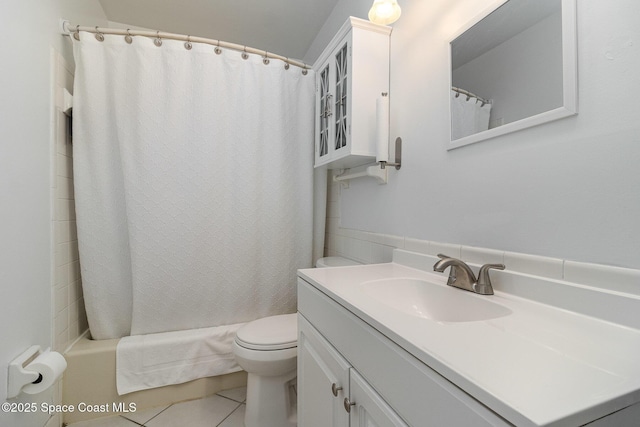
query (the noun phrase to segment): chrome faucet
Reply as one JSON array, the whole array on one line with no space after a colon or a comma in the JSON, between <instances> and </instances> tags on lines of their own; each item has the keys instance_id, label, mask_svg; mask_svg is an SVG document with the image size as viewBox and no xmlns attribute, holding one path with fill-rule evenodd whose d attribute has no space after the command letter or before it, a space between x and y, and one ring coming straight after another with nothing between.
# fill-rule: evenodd
<instances>
[{"instance_id":1,"label":"chrome faucet","mask_svg":"<svg viewBox=\"0 0 640 427\"><path fill-rule=\"evenodd\" d=\"M486 264L481 267L476 280L475 275L468 265L461 260L441 254L437 254L440 259L433 267L434 271L443 272L447 267L451 267L447 285L459 288L476 293L486 295L490 295L494 294L489 274L489 269L494 269L505 270L504 264Z\"/></svg>"}]
</instances>

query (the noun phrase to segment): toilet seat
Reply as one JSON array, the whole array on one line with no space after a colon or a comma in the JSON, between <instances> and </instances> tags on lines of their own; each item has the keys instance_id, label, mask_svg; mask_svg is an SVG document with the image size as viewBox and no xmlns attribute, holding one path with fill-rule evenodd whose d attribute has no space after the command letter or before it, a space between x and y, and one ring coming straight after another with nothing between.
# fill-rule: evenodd
<instances>
[{"instance_id":1,"label":"toilet seat","mask_svg":"<svg viewBox=\"0 0 640 427\"><path fill-rule=\"evenodd\" d=\"M235 340L238 345L247 349L262 351L268 351L288 349L297 347L297 314L292 314L280 315L263 318L247 323L237 331Z\"/></svg>"}]
</instances>

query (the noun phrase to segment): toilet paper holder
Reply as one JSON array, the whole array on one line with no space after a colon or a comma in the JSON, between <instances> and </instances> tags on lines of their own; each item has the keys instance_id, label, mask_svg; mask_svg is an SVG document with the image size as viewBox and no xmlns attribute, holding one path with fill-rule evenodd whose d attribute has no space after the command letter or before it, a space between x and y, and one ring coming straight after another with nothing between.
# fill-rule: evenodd
<instances>
[{"instance_id":1,"label":"toilet paper holder","mask_svg":"<svg viewBox=\"0 0 640 427\"><path fill-rule=\"evenodd\" d=\"M33 370L30 370L28 365L41 354L41 346L35 345L28 349L9 363L8 370L7 398L13 398L18 396L23 388L25 386L29 384L37 384L41 382L43 378L41 373ZM44 352L49 352L49 348Z\"/></svg>"}]
</instances>

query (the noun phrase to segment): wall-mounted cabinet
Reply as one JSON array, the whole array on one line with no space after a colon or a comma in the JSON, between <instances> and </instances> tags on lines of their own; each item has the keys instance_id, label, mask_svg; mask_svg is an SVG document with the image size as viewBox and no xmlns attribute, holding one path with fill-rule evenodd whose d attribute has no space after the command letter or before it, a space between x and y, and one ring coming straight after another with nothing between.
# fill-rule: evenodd
<instances>
[{"instance_id":1,"label":"wall-mounted cabinet","mask_svg":"<svg viewBox=\"0 0 640 427\"><path fill-rule=\"evenodd\" d=\"M376 149L375 137L376 123L376 99L384 92L389 92L389 51L391 28L374 24L351 16L323 52L313 67L316 72L315 166L326 166L331 169L353 167L375 161Z\"/></svg>"}]
</instances>

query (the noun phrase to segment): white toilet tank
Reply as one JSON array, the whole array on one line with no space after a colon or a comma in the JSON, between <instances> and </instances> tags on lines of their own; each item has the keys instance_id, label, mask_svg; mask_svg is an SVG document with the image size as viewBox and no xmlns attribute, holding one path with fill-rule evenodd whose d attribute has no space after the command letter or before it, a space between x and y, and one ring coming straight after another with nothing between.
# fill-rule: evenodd
<instances>
[{"instance_id":1,"label":"white toilet tank","mask_svg":"<svg viewBox=\"0 0 640 427\"><path fill-rule=\"evenodd\" d=\"M361 265L361 263L346 258L335 256L329 257L324 257L317 260L316 265L317 268L334 267L348 266Z\"/></svg>"}]
</instances>

